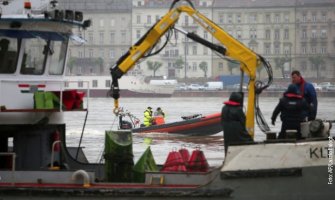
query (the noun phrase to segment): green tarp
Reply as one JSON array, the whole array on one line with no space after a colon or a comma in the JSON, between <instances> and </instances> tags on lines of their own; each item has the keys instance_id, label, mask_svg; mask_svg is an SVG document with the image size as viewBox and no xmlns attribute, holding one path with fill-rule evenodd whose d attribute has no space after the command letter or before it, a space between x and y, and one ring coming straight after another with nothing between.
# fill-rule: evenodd
<instances>
[{"instance_id":1,"label":"green tarp","mask_svg":"<svg viewBox=\"0 0 335 200\"><path fill-rule=\"evenodd\" d=\"M132 141L132 135L130 131L121 130L123 131L106 131L105 138L105 152L104 156L105 160L105 172L107 181L112 182L132 182L132 171L134 164L133 160Z\"/></svg>"},{"instance_id":2,"label":"green tarp","mask_svg":"<svg viewBox=\"0 0 335 200\"><path fill-rule=\"evenodd\" d=\"M134 182L145 182L145 171L158 171L157 165L156 164L153 155L149 146L146 150L142 155L135 165L133 169L134 173Z\"/></svg>"},{"instance_id":3,"label":"green tarp","mask_svg":"<svg viewBox=\"0 0 335 200\"><path fill-rule=\"evenodd\" d=\"M35 109L53 109L58 107L59 109L59 98L52 92L35 92L34 95L34 101Z\"/></svg>"}]
</instances>

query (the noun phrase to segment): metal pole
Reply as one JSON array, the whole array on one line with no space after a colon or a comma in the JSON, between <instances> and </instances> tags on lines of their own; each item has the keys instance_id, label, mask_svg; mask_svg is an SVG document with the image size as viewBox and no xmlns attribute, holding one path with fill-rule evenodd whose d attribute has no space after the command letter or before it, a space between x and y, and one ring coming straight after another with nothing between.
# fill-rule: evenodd
<instances>
[{"instance_id":1,"label":"metal pole","mask_svg":"<svg viewBox=\"0 0 335 200\"><path fill-rule=\"evenodd\" d=\"M187 38L185 34L185 38L184 51L185 56L184 65L184 75L185 81L187 77L186 73L187 75Z\"/></svg>"},{"instance_id":2,"label":"metal pole","mask_svg":"<svg viewBox=\"0 0 335 200\"><path fill-rule=\"evenodd\" d=\"M87 109L85 119L82 131L79 143L78 145L78 149L77 150L75 159L77 160L80 146L81 146L81 142L82 142L83 135L85 128L88 115L88 111Z\"/></svg>"}]
</instances>

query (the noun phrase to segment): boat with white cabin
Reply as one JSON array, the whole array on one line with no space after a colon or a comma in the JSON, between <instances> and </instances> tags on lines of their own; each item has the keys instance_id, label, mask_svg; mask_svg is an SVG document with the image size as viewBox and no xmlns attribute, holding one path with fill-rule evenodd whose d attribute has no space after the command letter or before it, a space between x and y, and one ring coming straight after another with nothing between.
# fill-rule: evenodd
<instances>
[{"instance_id":1,"label":"boat with white cabin","mask_svg":"<svg viewBox=\"0 0 335 200\"><path fill-rule=\"evenodd\" d=\"M127 75L120 79L120 86L121 84L120 92L123 97L171 97L175 90L176 82L159 82L162 84L153 84L146 82L144 77L138 76ZM88 87L90 91L90 97L107 97L110 90L111 84L111 76L65 76L65 89L73 89L85 91Z\"/></svg>"}]
</instances>

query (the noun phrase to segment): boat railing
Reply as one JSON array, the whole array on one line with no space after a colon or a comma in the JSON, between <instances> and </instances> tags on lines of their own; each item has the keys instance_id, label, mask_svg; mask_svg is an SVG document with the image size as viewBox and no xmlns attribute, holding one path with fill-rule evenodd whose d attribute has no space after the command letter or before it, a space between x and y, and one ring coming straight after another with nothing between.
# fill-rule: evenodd
<instances>
[{"instance_id":1,"label":"boat railing","mask_svg":"<svg viewBox=\"0 0 335 200\"><path fill-rule=\"evenodd\" d=\"M60 94L59 98L63 100L63 93L59 91L64 91L67 89L64 85L68 83L82 82L85 87L78 89L86 93L86 108L80 109L66 110L62 109L63 107L63 102L59 100L59 108L51 109L38 109L31 107L33 108L23 108L25 109L19 108L7 109L3 103L0 98L0 103L1 107L0 112L53 112L74 111L87 111L89 107L89 100L90 94L89 81L79 81L57 80L35 80L27 79L23 80L19 79L21 80L0 80L0 96L6 96L1 92L5 91L3 87L6 87L6 83L13 83L17 84L30 82L28 83L33 84L41 85L43 84L47 85L49 83L53 84L58 86L49 91L53 91L60 92ZM31 92L35 92L33 91L28 91Z\"/></svg>"},{"instance_id":2,"label":"boat railing","mask_svg":"<svg viewBox=\"0 0 335 200\"><path fill-rule=\"evenodd\" d=\"M12 152L6 152L8 153L2 152L0 152L0 156L10 156L12 157L11 170L12 174L11 172L11 183L14 187L15 181L15 168L16 164L15 163L16 157L16 153Z\"/></svg>"}]
</instances>

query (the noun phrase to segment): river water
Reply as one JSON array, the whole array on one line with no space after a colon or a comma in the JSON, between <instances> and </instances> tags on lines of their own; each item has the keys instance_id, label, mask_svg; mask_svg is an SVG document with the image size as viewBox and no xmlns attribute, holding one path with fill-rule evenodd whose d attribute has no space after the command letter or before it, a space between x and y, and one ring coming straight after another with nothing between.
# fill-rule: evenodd
<instances>
[{"instance_id":1,"label":"river water","mask_svg":"<svg viewBox=\"0 0 335 200\"><path fill-rule=\"evenodd\" d=\"M220 165L224 158L223 132L210 136L186 136L171 134L156 133L150 134L133 134L133 148L135 163L148 146L144 142L145 138L152 138L151 147L156 163L160 164L164 163L169 152L175 149L180 149L183 145L191 152L195 147L200 147L207 159L210 166ZM175 98L119 98L120 106L127 110L142 120L143 112L149 105L154 109L161 107L166 114L166 122L172 122L181 120L181 116L197 114L210 114L220 112L223 105L222 102L227 100L227 98L209 97ZM113 113L113 98L92 98L84 104L88 104L89 111L81 145L87 157L90 162L99 162L104 148L105 130L116 130L118 120ZM80 139L85 117L85 112L67 112L65 118L67 126L67 146L77 147ZM272 131L279 132L281 124L279 117L275 126L270 125L270 119L274 108L278 102L278 98L264 97L260 99L260 108ZM318 118L323 119L335 120L335 113L334 98L319 98ZM255 140L258 141L265 139L265 134L260 131L256 125L255 130ZM334 128L330 133L334 135Z\"/></svg>"}]
</instances>

